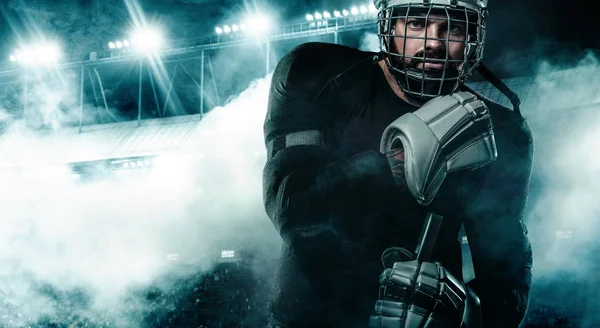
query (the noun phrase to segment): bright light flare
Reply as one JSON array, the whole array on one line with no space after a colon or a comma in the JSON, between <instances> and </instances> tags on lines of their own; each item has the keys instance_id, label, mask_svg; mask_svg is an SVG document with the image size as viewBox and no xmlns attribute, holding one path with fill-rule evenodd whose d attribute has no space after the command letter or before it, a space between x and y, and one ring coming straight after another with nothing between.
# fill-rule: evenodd
<instances>
[{"instance_id":1,"label":"bright light flare","mask_svg":"<svg viewBox=\"0 0 600 328\"><path fill-rule=\"evenodd\" d=\"M114 42L109 42L108 46L109 46L110 49L112 49L116 48L116 46Z\"/></svg>"},{"instance_id":2,"label":"bright light flare","mask_svg":"<svg viewBox=\"0 0 600 328\"><path fill-rule=\"evenodd\" d=\"M229 33L231 32L231 28L227 25L226 24L223 28L223 29L225 33Z\"/></svg>"},{"instance_id":3,"label":"bright light flare","mask_svg":"<svg viewBox=\"0 0 600 328\"><path fill-rule=\"evenodd\" d=\"M271 19L265 15L260 14L256 14L249 17L247 21L248 30L252 33L263 34L268 32L271 27Z\"/></svg>"},{"instance_id":4,"label":"bright light flare","mask_svg":"<svg viewBox=\"0 0 600 328\"><path fill-rule=\"evenodd\" d=\"M306 15L306 20L309 21L313 21L314 19L313 15L309 14Z\"/></svg>"},{"instance_id":5,"label":"bright light flare","mask_svg":"<svg viewBox=\"0 0 600 328\"><path fill-rule=\"evenodd\" d=\"M358 15L359 13L359 9L356 7L352 7L351 10L352 15Z\"/></svg>"},{"instance_id":6,"label":"bright light flare","mask_svg":"<svg viewBox=\"0 0 600 328\"><path fill-rule=\"evenodd\" d=\"M218 35L220 35L220 34L224 33L223 29L220 27L216 27L216 28L215 30Z\"/></svg>"},{"instance_id":7,"label":"bright light flare","mask_svg":"<svg viewBox=\"0 0 600 328\"><path fill-rule=\"evenodd\" d=\"M330 13L326 11L326 12L323 13L323 17L326 19L330 19L331 18L331 14Z\"/></svg>"},{"instance_id":8,"label":"bright light flare","mask_svg":"<svg viewBox=\"0 0 600 328\"><path fill-rule=\"evenodd\" d=\"M9 58L14 62L19 62L24 65L33 67L40 66L48 66L57 64L61 57L61 53L58 44L47 42L34 45L26 46L15 52L16 53Z\"/></svg>"},{"instance_id":9,"label":"bright light flare","mask_svg":"<svg viewBox=\"0 0 600 328\"><path fill-rule=\"evenodd\" d=\"M340 11L336 10L334 12L334 17L337 18L341 17L342 15Z\"/></svg>"},{"instance_id":10,"label":"bright light flare","mask_svg":"<svg viewBox=\"0 0 600 328\"><path fill-rule=\"evenodd\" d=\"M131 44L135 45L136 50L143 53L152 52L158 51L163 45L163 37L161 32L156 29L152 28L144 28L136 31L132 34Z\"/></svg>"},{"instance_id":11,"label":"bright light flare","mask_svg":"<svg viewBox=\"0 0 600 328\"><path fill-rule=\"evenodd\" d=\"M361 6L360 7L360 12L361 14L365 14L368 13L368 9L367 6L363 5Z\"/></svg>"},{"instance_id":12,"label":"bright light flare","mask_svg":"<svg viewBox=\"0 0 600 328\"><path fill-rule=\"evenodd\" d=\"M350 14L348 10L344 9L342 12L343 16L349 16L349 14Z\"/></svg>"}]
</instances>

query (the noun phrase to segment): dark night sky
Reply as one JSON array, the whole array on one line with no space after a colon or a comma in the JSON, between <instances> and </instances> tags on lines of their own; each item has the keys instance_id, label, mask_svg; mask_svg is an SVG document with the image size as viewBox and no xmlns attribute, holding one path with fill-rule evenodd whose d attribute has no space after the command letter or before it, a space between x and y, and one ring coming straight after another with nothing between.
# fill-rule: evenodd
<instances>
[{"instance_id":1,"label":"dark night sky","mask_svg":"<svg viewBox=\"0 0 600 328\"><path fill-rule=\"evenodd\" d=\"M490 0L489 36L485 55L487 64L502 76L520 74L540 59L549 59L561 64L576 63L586 49L600 49L600 34L591 16L592 10L586 8L585 0L572 0L567 6L565 1L549 0ZM123 0L66 0L58 2L51 0L2 0L3 17L0 36L4 41L0 50L7 58L19 35L27 36L27 27L35 25L46 33L52 34L65 41L65 50L71 52L87 52L104 48L109 40L122 37L129 28L129 16ZM213 31L213 27L235 17L249 9L266 7L278 13L279 19L303 17L306 12L347 7L349 2L342 0L321 0L251 1L229 0L141 0L140 4L149 18L166 26L171 37L177 38L207 35Z\"/></svg>"}]
</instances>

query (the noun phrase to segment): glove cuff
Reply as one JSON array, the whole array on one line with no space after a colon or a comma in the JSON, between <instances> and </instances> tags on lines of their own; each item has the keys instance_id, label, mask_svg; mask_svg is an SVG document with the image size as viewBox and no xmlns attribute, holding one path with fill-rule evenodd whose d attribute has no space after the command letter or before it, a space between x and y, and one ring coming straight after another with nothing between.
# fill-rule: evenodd
<instances>
[{"instance_id":1,"label":"glove cuff","mask_svg":"<svg viewBox=\"0 0 600 328\"><path fill-rule=\"evenodd\" d=\"M380 145L380 151L384 153L388 152L394 144L400 141L405 154L405 167L406 183L409 190L419 203L423 205L429 205L440 188L448 172L481 167L496 159L497 154L490 114L486 105L472 94L465 92L459 92L451 95L435 98L413 113L408 113L395 120L384 131Z\"/></svg>"}]
</instances>

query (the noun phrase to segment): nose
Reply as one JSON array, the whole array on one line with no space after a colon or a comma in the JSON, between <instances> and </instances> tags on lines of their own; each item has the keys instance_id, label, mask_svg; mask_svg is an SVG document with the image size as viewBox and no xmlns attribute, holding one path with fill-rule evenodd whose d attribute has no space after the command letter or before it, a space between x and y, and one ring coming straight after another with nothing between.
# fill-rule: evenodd
<instances>
[{"instance_id":1,"label":"nose","mask_svg":"<svg viewBox=\"0 0 600 328\"><path fill-rule=\"evenodd\" d=\"M428 24L426 34L426 50L434 50L443 49L445 46L445 40L439 40L445 37L443 34L441 25L436 23Z\"/></svg>"}]
</instances>

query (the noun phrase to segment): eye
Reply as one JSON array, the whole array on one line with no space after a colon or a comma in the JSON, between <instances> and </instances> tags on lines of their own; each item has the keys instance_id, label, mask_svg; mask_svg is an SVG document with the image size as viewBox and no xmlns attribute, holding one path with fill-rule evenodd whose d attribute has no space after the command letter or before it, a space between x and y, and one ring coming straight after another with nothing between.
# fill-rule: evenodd
<instances>
[{"instance_id":1,"label":"eye","mask_svg":"<svg viewBox=\"0 0 600 328\"><path fill-rule=\"evenodd\" d=\"M452 34L459 34L464 32L464 26L463 26L459 24L452 24L451 23L449 32Z\"/></svg>"},{"instance_id":2,"label":"eye","mask_svg":"<svg viewBox=\"0 0 600 328\"><path fill-rule=\"evenodd\" d=\"M414 29L420 29L425 27L425 24L423 20L412 20L408 22L408 26Z\"/></svg>"}]
</instances>

